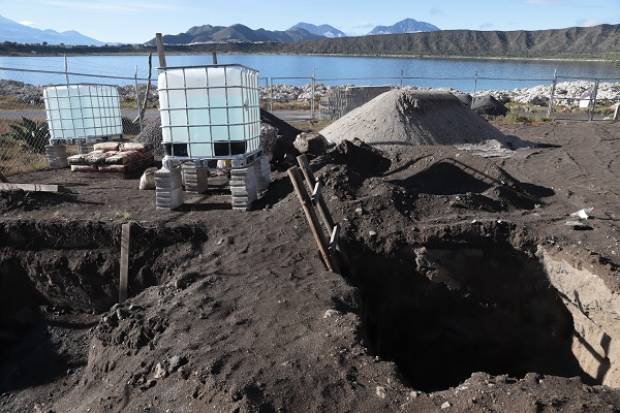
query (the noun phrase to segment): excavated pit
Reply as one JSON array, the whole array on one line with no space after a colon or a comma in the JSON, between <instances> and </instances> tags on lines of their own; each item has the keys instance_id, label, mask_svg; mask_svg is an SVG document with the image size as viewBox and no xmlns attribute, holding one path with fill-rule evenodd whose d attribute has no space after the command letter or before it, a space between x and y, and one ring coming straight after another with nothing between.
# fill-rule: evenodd
<instances>
[{"instance_id":1,"label":"excavated pit","mask_svg":"<svg viewBox=\"0 0 620 413\"><path fill-rule=\"evenodd\" d=\"M87 361L79 359L87 350L69 354L85 344L78 338L72 338L73 332L84 331L96 324L92 315L106 311L118 301L121 224L116 223L11 221L0 223L0 357L0 370L5 376L0 382L0 392L24 388L51 381L56 377L64 375L67 370L79 367ZM134 225L132 231L132 244L130 260L129 296L134 295L151 286L167 282L182 262L199 253L202 243L207 240L206 229L197 226L145 227ZM19 364L24 359L29 362Z\"/></svg>"},{"instance_id":2,"label":"excavated pit","mask_svg":"<svg viewBox=\"0 0 620 413\"><path fill-rule=\"evenodd\" d=\"M363 336L371 353L383 359L395 362L404 381L417 390L436 391L458 386L476 371L522 379L528 372L567 377L580 376L585 383L617 385L617 376L605 374L614 367L614 360L610 353L598 355L590 350L599 346L600 335L583 335L584 321L574 317L574 306L555 288L547 272L549 265L532 254L526 254L505 243L442 241L419 247L405 246L387 256L377 254L368 245L360 244L349 247L352 282L360 288L363 302L362 321ZM584 364L584 358L598 363Z\"/></svg>"}]
</instances>

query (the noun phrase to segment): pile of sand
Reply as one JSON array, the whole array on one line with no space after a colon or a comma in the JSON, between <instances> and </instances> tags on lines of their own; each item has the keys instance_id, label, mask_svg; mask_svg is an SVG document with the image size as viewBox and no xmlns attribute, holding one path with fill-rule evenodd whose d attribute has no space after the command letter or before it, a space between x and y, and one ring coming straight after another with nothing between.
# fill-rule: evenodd
<instances>
[{"instance_id":1,"label":"pile of sand","mask_svg":"<svg viewBox=\"0 0 620 413\"><path fill-rule=\"evenodd\" d=\"M511 140L478 115L467 108L451 93L422 92L409 90L393 90L383 94L351 112L321 131L324 136L332 143L338 144L345 140L353 141L357 138L370 145L388 149L403 146L432 145L478 144L491 140L497 141L503 145Z\"/></svg>"}]
</instances>

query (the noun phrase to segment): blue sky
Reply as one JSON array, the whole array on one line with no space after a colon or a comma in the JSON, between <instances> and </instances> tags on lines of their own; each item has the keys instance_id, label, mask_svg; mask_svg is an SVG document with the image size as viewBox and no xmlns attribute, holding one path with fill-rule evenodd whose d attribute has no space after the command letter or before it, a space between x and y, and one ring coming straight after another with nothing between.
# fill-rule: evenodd
<instances>
[{"instance_id":1,"label":"blue sky","mask_svg":"<svg viewBox=\"0 0 620 413\"><path fill-rule=\"evenodd\" d=\"M204 24L225 25L241 23L255 29L261 27L283 31L299 21L331 24L350 34L365 34L378 24L388 25L407 17L430 22L444 29L463 29L502 30L559 28L578 25L583 26L605 23L620 24L620 0L418 0L188 0L0 0L0 15L38 28L60 30L75 30L103 41L114 42L141 42L152 38L155 32L176 33L185 31L191 26Z\"/></svg>"}]
</instances>

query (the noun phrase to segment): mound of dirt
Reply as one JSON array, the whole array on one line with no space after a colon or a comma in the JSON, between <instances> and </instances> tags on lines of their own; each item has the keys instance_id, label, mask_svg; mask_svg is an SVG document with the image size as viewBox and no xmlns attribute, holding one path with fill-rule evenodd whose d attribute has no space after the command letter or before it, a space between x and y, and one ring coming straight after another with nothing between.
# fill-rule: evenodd
<instances>
[{"instance_id":1,"label":"mound of dirt","mask_svg":"<svg viewBox=\"0 0 620 413\"><path fill-rule=\"evenodd\" d=\"M488 95L486 96L476 97L471 103L471 110L476 113L481 115L496 116L505 116L509 111L507 107L502 103L492 96Z\"/></svg>"},{"instance_id":2,"label":"mound of dirt","mask_svg":"<svg viewBox=\"0 0 620 413\"><path fill-rule=\"evenodd\" d=\"M345 116L320 132L331 142L337 144L345 140L352 141L357 138L370 145L388 149L406 146L431 145L445 145L481 143L488 140L506 141L506 137L498 130L464 106L458 98L449 93L433 93L408 90L394 90L383 94Z\"/></svg>"}]
</instances>

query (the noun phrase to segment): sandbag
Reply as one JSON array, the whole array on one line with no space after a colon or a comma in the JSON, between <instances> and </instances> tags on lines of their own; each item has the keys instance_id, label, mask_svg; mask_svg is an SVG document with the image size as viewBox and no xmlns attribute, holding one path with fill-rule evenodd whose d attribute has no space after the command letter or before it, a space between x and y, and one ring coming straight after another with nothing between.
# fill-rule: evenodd
<instances>
[{"instance_id":1,"label":"sandbag","mask_svg":"<svg viewBox=\"0 0 620 413\"><path fill-rule=\"evenodd\" d=\"M99 142L101 143L96 143L93 148L97 151L109 152L110 151L119 151L119 143L117 142Z\"/></svg>"},{"instance_id":2,"label":"sandbag","mask_svg":"<svg viewBox=\"0 0 620 413\"><path fill-rule=\"evenodd\" d=\"M139 190L155 190L156 186L155 185L155 173L158 169L156 167L146 168L140 179L139 186Z\"/></svg>"},{"instance_id":3,"label":"sandbag","mask_svg":"<svg viewBox=\"0 0 620 413\"><path fill-rule=\"evenodd\" d=\"M146 151L146 147L143 143L133 142L128 142L120 144L119 150L124 152L133 151L142 152Z\"/></svg>"},{"instance_id":4,"label":"sandbag","mask_svg":"<svg viewBox=\"0 0 620 413\"><path fill-rule=\"evenodd\" d=\"M97 166L93 165L71 165L71 171L74 172L97 172L98 170Z\"/></svg>"}]
</instances>

